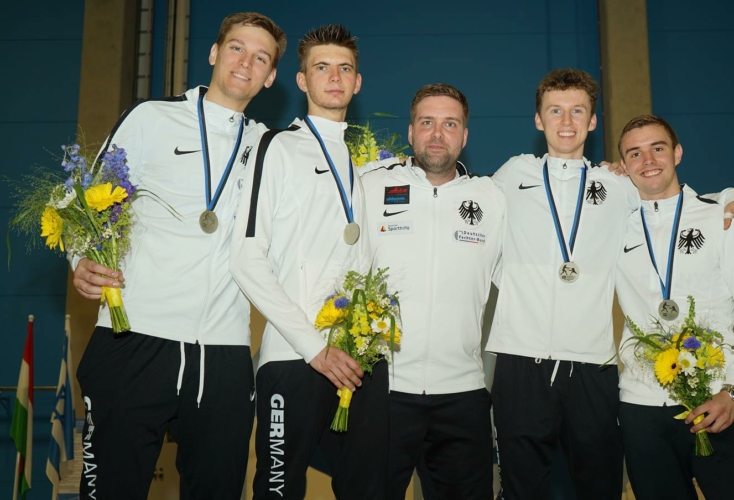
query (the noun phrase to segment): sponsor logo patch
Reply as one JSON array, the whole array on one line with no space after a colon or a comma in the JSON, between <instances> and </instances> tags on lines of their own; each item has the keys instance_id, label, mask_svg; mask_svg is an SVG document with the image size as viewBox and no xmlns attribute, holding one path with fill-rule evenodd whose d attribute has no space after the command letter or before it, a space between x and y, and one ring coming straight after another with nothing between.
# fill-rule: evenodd
<instances>
[{"instance_id":1,"label":"sponsor logo patch","mask_svg":"<svg viewBox=\"0 0 734 500\"><path fill-rule=\"evenodd\" d=\"M385 223L379 226L378 231L380 235L407 234L413 234L413 228L412 221L395 221L397 222Z\"/></svg>"},{"instance_id":2,"label":"sponsor logo patch","mask_svg":"<svg viewBox=\"0 0 734 500\"><path fill-rule=\"evenodd\" d=\"M410 185L405 185L401 186L391 186L385 187L384 202L385 205L408 204L410 203Z\"/></svg>"},{"instance_id":3,"label":"sponsor logo patch","mask_svg":"<svg viewBox=\"0 0 734 500\"><path fill-rule=\"evenodd\" d=\"M478 231L472 230L456 230L453 235L454 241L459 242L463 242L468 243L486 245L486 234Z\"/></svg>"}]
</instances>

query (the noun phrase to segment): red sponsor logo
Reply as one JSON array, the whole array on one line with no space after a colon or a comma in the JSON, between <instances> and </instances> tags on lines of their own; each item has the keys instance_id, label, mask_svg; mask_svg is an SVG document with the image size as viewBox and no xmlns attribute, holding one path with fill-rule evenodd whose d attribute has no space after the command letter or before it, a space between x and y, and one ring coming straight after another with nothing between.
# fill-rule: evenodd
<instances>
[{"instance_id":1,"label":"red sponsor logo","mask_svg":"<svg viewBox=\"0 0 734 500\"><path fill-rule=\"evenodd\" d=\"M408 194L409 188L407 187L399 186L389 189L387 192L388 195L404 194Z\"/></svg>"}]
</instances>

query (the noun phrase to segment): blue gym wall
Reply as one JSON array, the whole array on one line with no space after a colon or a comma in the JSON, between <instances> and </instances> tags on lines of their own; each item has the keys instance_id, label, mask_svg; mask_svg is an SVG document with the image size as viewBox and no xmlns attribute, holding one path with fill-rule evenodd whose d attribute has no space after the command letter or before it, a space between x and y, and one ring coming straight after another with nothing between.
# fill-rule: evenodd
<instances>
[{"instance_id":1,"label":"blue gym wall","mask_svg":"<svg viewBox=\"0 0 734 500\"><path fill-rule=\"evenodd\" d=\"M58 166L59 147L75 137L76 131L81 59L84 0L37 0L32 2L5 2L0 20L0 49L3 70L0 82L0 95L4 95L0 123L0 218L3 237L10 217L10 186L6 179L17 179L33 165ZM13 386L17 384L26 334L28 314L35 315L35 385L55 386L58 380L64 329L67 263L60 255L41 248L28 253L25 240L11 232L9 240L13 254L8 266L8 245L0 244L0 386ZM51 497L51 486L44 474L50 436L50 415L54 400L54 391L35 393L32 490L28 496L30 500ZM11 498L15 460L14 448L8 436L15 391L0 392L0 498Z\"/></svg>"},{"instance_id":2,"label":"blue gym wall","mask_svg":"<svg viewBox=\"0 0 734 500\"><path fill-rule=\"evenodd\" d=\"M685 0L647 0L647 8L653 112L670 122L677 134L684 151L682 163L678 167L679 180L690 184L699 193L716 192L727 186L734 186L734 169L729 161L734 119L734 32L731 21L734 17L734 2L711 0L692 2Z\"/></svg>"}]
</instances>

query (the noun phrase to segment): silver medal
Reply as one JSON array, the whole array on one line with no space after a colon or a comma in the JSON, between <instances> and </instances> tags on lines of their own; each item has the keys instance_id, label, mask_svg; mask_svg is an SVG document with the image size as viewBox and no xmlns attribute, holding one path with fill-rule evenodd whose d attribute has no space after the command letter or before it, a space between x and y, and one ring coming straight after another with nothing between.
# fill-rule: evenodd
<instances>
[{"instance_id":1,"label":"silver medal","mask_svg":"<svg viewBox=\"0 0 734 500\"><path fill-rule=\"evenodd\" d=\"M346 225L343 233L344 241L349 245L354 245L358 240L360 236L360 229L359 225L355 222L351 222Z\"/></svg>"},{"instance_id":2,"label":"silver medal","mask_svg":"<svg viewBox=\"0 0 734 500\"><path fill-rule=\"evenodd\" d=\"M680 310L678 304L673 300L667 299L669 300L663 300L660 304L658 310L661 318L667 321L672 321L676 319L679 315Z\"/></svg>"},{"instance_id":3,"label":"silver medal","mask_svg":"<svg viewBox=\"0 0 734 500\"><path fill-rule=\"evenodd\" d=\"M573 283L578 279L579 275L579 269L578 265L572 262L565 262L559 269L558 273L560 280L566 283Z\"/></svg>"},{"instance_id":4,"label":"silver medal","mask_svg":"<svg viewBox=\"0 0 734 500\"><path fill-rule=\"evenodd\" d=\"M218 226L218 218L215 212L209 210L205 210L205 211L201 213L199 220L199 224L203 232L209 234L213 233L217 230Z\"/></svg>"}]
</instances>

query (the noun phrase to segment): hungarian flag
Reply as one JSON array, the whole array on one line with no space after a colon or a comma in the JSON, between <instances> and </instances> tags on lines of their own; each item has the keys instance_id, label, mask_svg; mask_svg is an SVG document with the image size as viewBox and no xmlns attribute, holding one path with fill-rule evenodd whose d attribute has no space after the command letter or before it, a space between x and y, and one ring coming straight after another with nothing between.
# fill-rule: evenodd
<instances>
[{"instance_id":1,"label":"hungarian flag","mask_svg":"<svg viewBox=\"0 0 734 500\"><path fill-rule=\"evenodd\" d=\"M74 458L74 440L75 420L74 401L70 373L72 368L70 340L70 316L66 314L65 325L65 333L61 359L61 365L56 394L56 403L51 416L52 427L51 432L51 440L49 448L49 455L46 466L46 474L53 485L52 500L58 498L59 488L61 478L65 477L70 473Z\"/></svg>"},{"instance_id":2,"label":"hungarian flag","mask_svg":"<svg viewBox=\"0 0 734 500\"><path fill-rule=\"evenodd\" d=\"M16 447L17 455L13 496L13 500L25 499L27 492L31 487L32 445L33 432L32 428L33 416L33 318L32 314L29 318L26 342L20 372L10 432L10 436Z\"/></svg>"}]
</instances>

